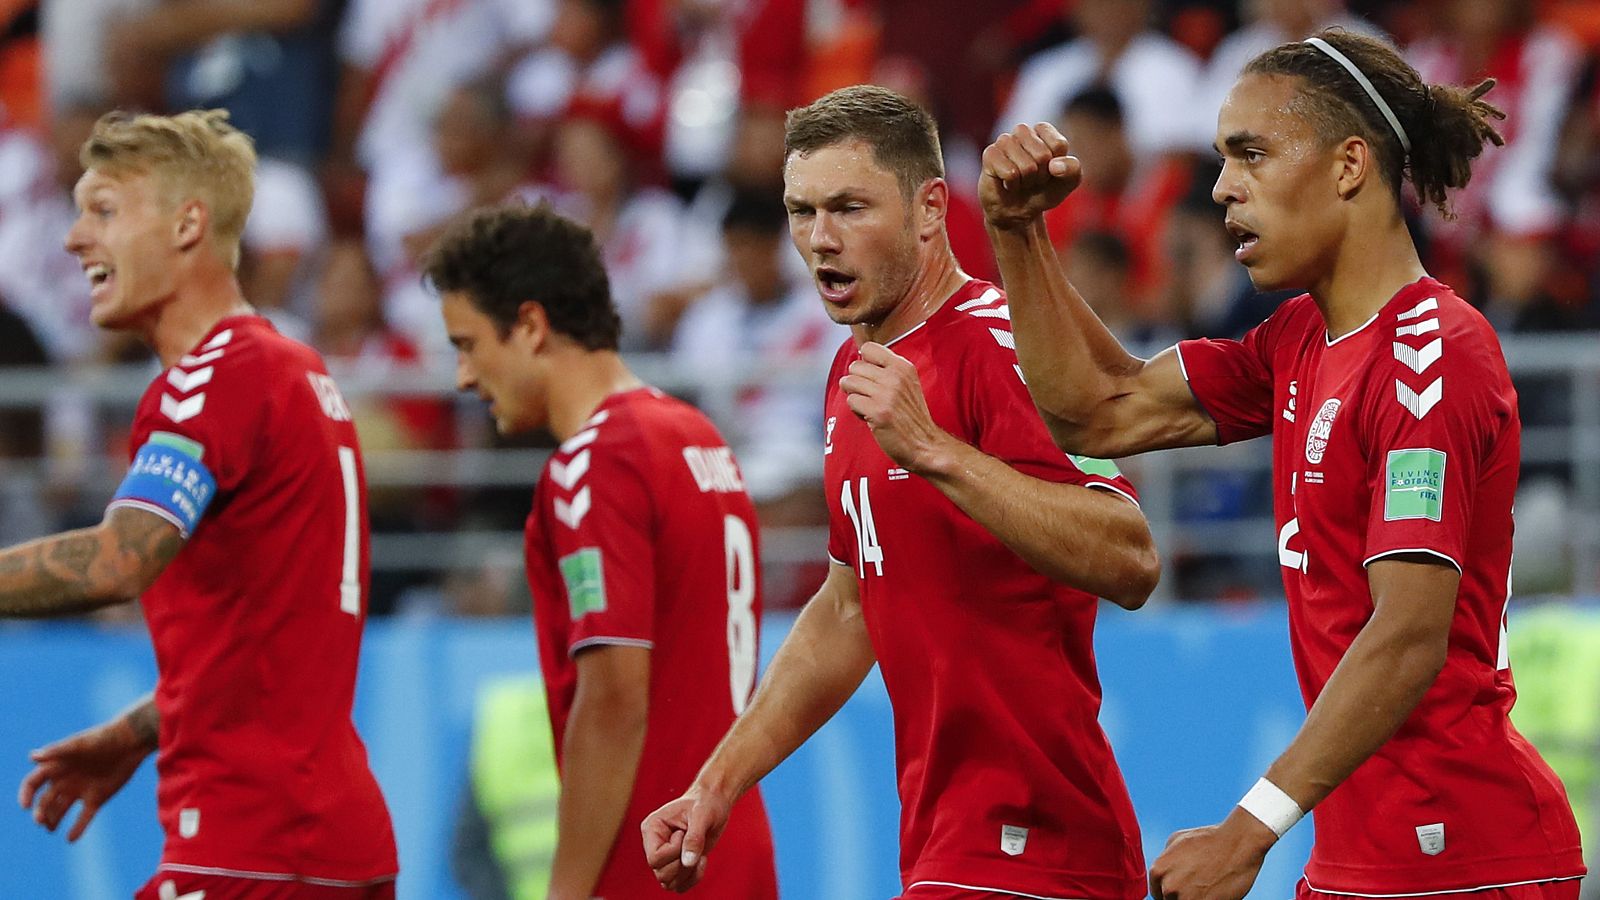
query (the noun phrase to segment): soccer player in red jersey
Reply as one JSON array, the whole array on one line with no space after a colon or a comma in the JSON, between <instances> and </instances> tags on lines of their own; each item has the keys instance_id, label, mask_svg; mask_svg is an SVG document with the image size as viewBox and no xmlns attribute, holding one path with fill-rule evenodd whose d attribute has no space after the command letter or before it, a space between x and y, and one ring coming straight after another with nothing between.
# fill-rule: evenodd
<instances>
[{"instance_id":1,"label":"soccer player in red jersey","mask_svg":"<svg viewBox=\"0 0 1600 900\"><path fill-rule=\"evenodd\" d=\"M1515 696L1505 645L1513 502L1519 468L1519 407L1496 336L1481 314L1425 271L1403 221L1400 189L1408 179L1420 197L1442 207L1487 142L1497 142L1483 83L1471 90L1424 83L1389 45L1332 29L1264 53L1247 66L1220 112L1216 144L1224 165L1213 192L1239 245L1236 254L1259 289L1307 288L1240 341L1189 340L1147 361L1131 357L1099 322L1056 264L1040 215L1072 190L1080 173L1066 141L1051 126L1020 126L986 150L981 192L1004 277L1014 299L1018 350L1032 392L1060 447L1117 457L1154 449L1273 436L1274 503L1295 664L1310 713L1296 738L1221 824L1176 833L1150 870L1150 888L1157 900L1225 900L1246 894L1272 844L1307 810L1315 809L1315 844L1299 897L1462 895L1487 900L1575 898L1584 868L1577 829L1561 783L1507 718Z\"/></svg>"},{"instance_id":2,"label":"soccer player in red jersey","mask_svg":"<svg viewBox=\"0 0 1600 900\"><path fill-rule=\"evenodd\" d=\"M488 400L499 431L508 434L546 427L560 442L538 481L526 530L527 572L561 779L557 844L548 896L553 900L629 900L666 895L633 842L644 816L679 793L748 701L754 688L760 613L756 515L737 463L713 424L699 411L640 382L617 354L620 326L597 245L589 231L542 206L489 208L472 215L442 237L425 265L426 277L441 294L443 319L458 356L457 384ZM708 896L736 900L772 900L778 896L770 832L760 795L752 791L734 809L726 837L728 853L706 884Z\"/></svg>"},{"instance_id":3,"label":"soccer player in red jersey","mask_svg":"<svg viewBox=\"0 0 1600 900\"><path fill-rule=\"evenodd\" d=\"M152 750L158 750L158 808L167 843L156 874L136 896L141 900L204 895L215 900L375 900L393 897L397 860L388 812L350 717L367 592L368 534L360 453L349 411L315 351L281 336L245 302L235 276L239 237L251 204L255 155L248 138L227 124L225 112L209 111L165 117L110 114L99 121L80 154L87 171L74 189L80 215L65 240L92 284L92 320L101 327L134 332L153 349L165 368L138 405L132 433L133 464L99 526L58 535L0 552L0 613L13 616L58 616L140 598L155 648L159 677L155 694L123 717L37 751L19 798L52 831L76 802L84 805L68 839L74 839Z\"/></svg>"},{"instance_id":4,"label":"soccer player in red jersey","mask_svg":"<svg viewBox=\"0 0 1600 900\"><path fill-rule=\"evenodd\" d=\"M893 706L901 816L901 868L905 900L1001 896L1130 900L1144 896L1141 839L1124 783L1097 719L1101 696L1091 643L1099 596L1133 609L1143 604L1160 573L1149 532L1129 484L1110 463L1068 456L1055 448L1022 383L1003 293L962 273L945 236L948 196L934 123L927 113L893 91L865 86L842 89L788 115L784 193L793 237L833 320L853 327L833 366L825 400L824 482L830 509L830 575L801 614L751 704L686 793L645 822L644 848L663 883L682 890L722 864L724 822L741 795L794 750L843 704L877 661Z\"/></svg>"}]
</instances>

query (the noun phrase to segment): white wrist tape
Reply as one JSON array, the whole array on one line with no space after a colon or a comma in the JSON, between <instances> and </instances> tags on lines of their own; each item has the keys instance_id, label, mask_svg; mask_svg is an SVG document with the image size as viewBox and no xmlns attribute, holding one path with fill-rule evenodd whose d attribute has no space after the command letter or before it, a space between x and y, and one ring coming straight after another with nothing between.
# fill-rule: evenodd
<instances>
[{"instance_id":1,"label":"white wrist tape","mask_svg":"<svg viewBox=\"0 0 1600 900\"><path fill-rule=\"evenodd\" d=\"M1256 818L1269 828L1280 838L1304 816L1304 812L1291 797L1263 776L1239 801L1238 806Z\"/></svg>"}]
</instances>

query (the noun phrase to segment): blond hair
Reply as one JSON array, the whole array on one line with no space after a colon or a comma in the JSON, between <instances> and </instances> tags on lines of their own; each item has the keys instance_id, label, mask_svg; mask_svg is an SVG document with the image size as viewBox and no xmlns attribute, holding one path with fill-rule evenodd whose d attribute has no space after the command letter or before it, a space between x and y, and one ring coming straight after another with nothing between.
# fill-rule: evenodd
<instances>
[{"instance_id":1,"label":"blond hair","mask_svg":"<svg viewBox=\"0 0 1600 900\"><path fill-rule=\"evenodd\" d=\"M85 169L94 168L108 175L143 174L156 177L167 200L175 205L194 198L209 210L211 235L229 263L237 267L240 240L253 199L256 155L251 138L230 124L227 110L214 109L190 111L168 116L113 111L101 117L80 150L79 159Z\"/></svg>"}]
</instances>

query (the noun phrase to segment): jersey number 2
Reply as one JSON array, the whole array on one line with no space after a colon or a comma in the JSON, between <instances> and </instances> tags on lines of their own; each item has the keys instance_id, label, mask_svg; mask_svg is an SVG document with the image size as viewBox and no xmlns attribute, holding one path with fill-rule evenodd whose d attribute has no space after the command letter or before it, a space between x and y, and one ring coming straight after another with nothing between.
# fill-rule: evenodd
<instances>
[{"instance_id":1,"label":"jersey number 2","mask_svg":"<svg viewBox=\"0 0 1600 900\"><path fill-rule=\"evenodd\" d=\"M343 552L341 578L339 587L341 611L359 617L361 610L360 551L361 525L360 489L355 451L349 447L338 447L338 454L343 484L345 506Z\"/></svg>"}]
</instances>

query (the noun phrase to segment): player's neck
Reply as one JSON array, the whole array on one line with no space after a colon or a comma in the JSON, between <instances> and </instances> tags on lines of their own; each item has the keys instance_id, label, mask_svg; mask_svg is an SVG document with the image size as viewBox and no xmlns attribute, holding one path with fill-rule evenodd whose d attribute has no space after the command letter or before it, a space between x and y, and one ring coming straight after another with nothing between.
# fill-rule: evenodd
<instances>
[{"instance_id":1,"label":"player's neck","mask_svg":"<svg viewBox=\"0 0 1600 900\"><path fill-rule=\"evenodd\" d=\"M1403 221L1397 215L1388 228L1354 229L1341 248L1327 276L1309 290L1322 312L1329 338L1336 339L1354 331L1370 320L1404 287L1427 275Z\"/></svg>"},{"instance_id":2,"label":"player's neck","mask_svg":"<svg viewBox=\"0 0 1600 900\"><path fill-rule=\"evenodd\" d=\"M552 371L559 371L561 376L550 379L549 395L550 405L549 428L558 442L564 442L578 432L604 401L613 394L642 387L644 383L629 370L617 352L608 350L590 351L574 347L552 363Z\"/></svg>"},{"instance_id":3,"label":"player's neck","mask_svg":"<svg viewBox=\"0 0 1600 900\"><path fill-rule=\"evenodd\" d=\"M223 319L233 316L253 313L254 309L247 302L231 269L204 267L193 272L192 276L180 282L171 300L159 307L144 336L164 368L173 366L192 349Z\"/></svg>"},{"instance_id":4,"label":"player's neck","mask_svg":"<svg viewBox=\"0 0 1600 900\"><path fill-rule=\"evenodd\" d=\"M852 327L857 343L876 342L885 344L908 333L931 317L957 289L970 279L961 269L948 244L944 243L940 248L931 252L921 264L901 300L881 322L860 324Z\"/></svg>"}]
</instances>

